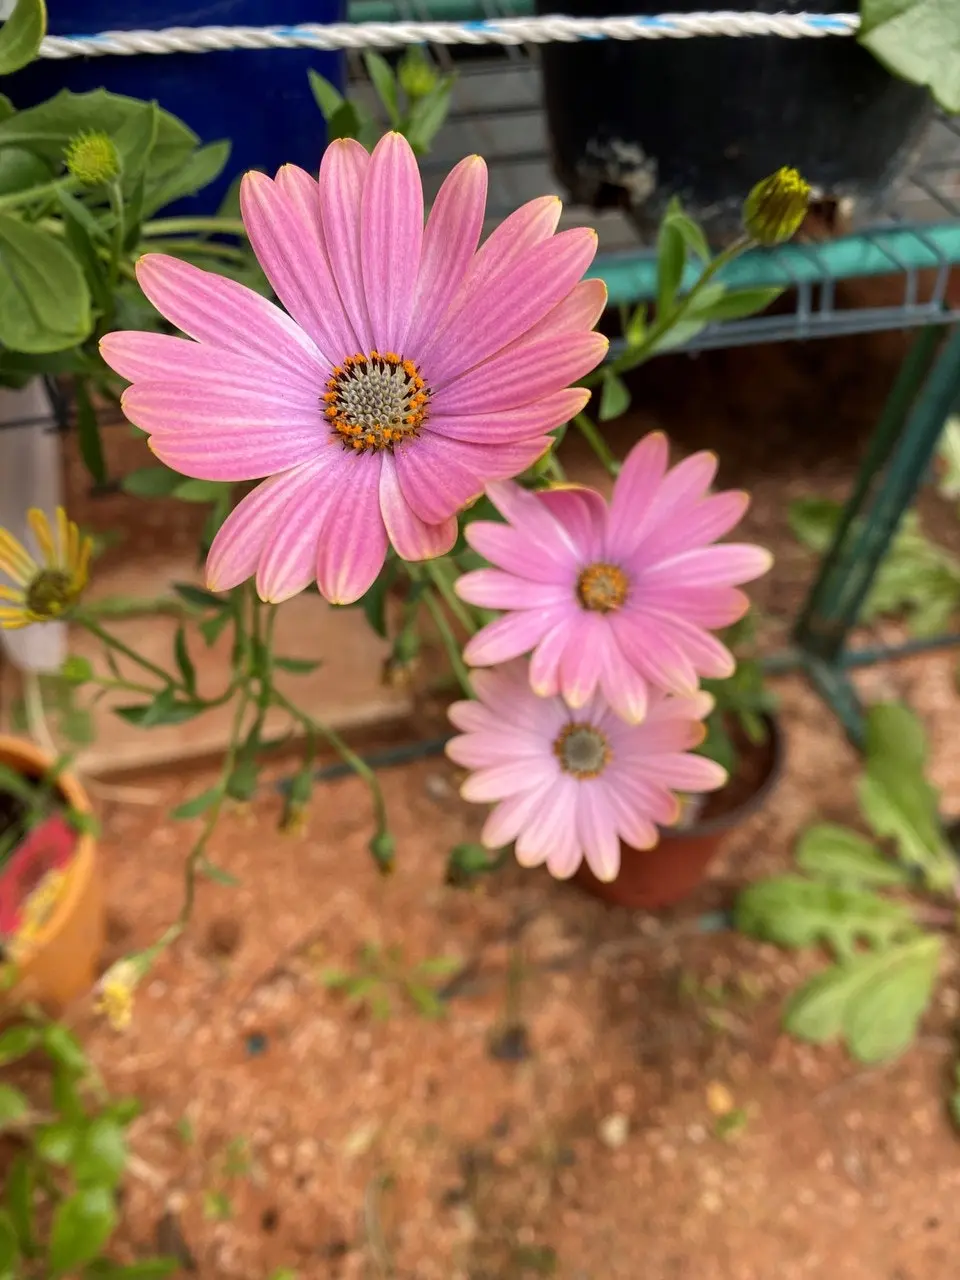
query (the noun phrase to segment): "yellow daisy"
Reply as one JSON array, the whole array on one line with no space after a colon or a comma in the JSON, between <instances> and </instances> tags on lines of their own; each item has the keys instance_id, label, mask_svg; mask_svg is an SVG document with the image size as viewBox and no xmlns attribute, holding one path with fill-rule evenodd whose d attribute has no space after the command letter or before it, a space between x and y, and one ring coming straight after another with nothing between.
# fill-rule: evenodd
<instances>
[{"instance_id":1,"label":"yellow daisy","mask_svg":"<svg viewBox=\"0 0 960 1280\"><path fill-rule=\"evenodd\" d=\"M11 579L15 586L0 585L0 628L15 629L61 617L75 604L87 582L92 540L88 537L81 538L77 524L68 520L63 508L57 507L55 530L44 512L35 508L29 511L28 520L40 552L39 561L8 531L0 529L0 573Z\"/></svg>"}]
</instances>

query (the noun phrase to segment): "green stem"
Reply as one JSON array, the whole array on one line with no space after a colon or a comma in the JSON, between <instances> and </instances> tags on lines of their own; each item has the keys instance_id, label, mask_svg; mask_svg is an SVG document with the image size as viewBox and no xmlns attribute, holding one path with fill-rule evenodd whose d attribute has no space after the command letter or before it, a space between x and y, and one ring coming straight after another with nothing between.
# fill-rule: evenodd
<instances>
[{"instance_id":1,"label":"green stem","mask_svg":"<svg viewBox=\"0 0 960 1280\"><path fill-rule=\"evenodd\" d=\"M72 620L82 626L108 647L124 656L163 681L164 685L179 687L179 683L170 674L154 663L138 654L131 648L104 629L85 611L79 611L73 614Z\"/></svg>"},{"instance_id":2,"label":"green stem","mask_svg":"<svg viewBox=\"0 0 960 1280\"><path fill-rule=\"evenodd\" d=\"M615 478L620 472L621 464L610 449L597 427L585 413L581 412L574 418L574 423L578 429L590 445L594 452L609 474Z\"/></svg>"},{"instance_id":3,"label":"green stem","mask_svg":"<svg viewBox=\"0 0 960 1280\"><path fill-rule=\"evenodd\" d=\"M355 773L365 781L371 793L378 835L387 833L388 827L386 807L381 787L374 771L360 756L355 753L335 730L304 712L276 688L271 688L271 702L283 709L305 729L311 741L319 737L327 741L345 763L351 767Z\"/></svg>"},{"instance_id":4,"label":"green stem","mask_svg":"<svg viewBox=\"0 0 960 1280\"><path fill-rule=\"evenodd\" d=\"M245 235L245 229L242 220L213 216L199 217L171 217L155 219L145 222L141 229L141 235L146 238L194 233Z\"/></svg>"},{"instance_id":5,"label":"green stem","mask_svg":"<svg viewBox=\"0 0 960 1280\"><path fill-rule=\"evenodd\" d=\"M90 682L105 690L120 690L140 694L152 698L157 697L157 689L145 685L124 679L117 679L95 675Z\"/></svg>"},{"instance_id":6,"label":"green stem","mask_svg":"<svg viewBox=\"0 0 960 1280\"><path fill-rule=\"evenodd\" d=\"M70 175L38 185L34 187L0 196L0 210L20 207L51 195L60 190L69 190L77 187L77 180Z\"/></svg>"},{"instance_id":7,"label":"green stem","mask_svg":"<svg viewBox=\"0 0 960 1280\"><path fill-rule=\"evenodd\" d=\"M555 452L552 449L546 460L545 472L555 483L562 484L567 483L567 479L566 474Z\"/></svg>"},{"instance_id":8,"label":"green stem","mask_svg":"<svg viewBox=\"0 0 960 1280\"><path fill-rule=\"evenodd\" d=\"M453 584L445 569L452 563L445 557L426 561L422 567L441 595L448 608L470 635L475 634L478 629L477 624L472 616L468 607L457 595Z\"/></svg>"},{"instance_id":9,"label":"green stem","mask_svg":"<svg viewBox=\"0 0 960 1280\"><path fill-rule=\"evenodd\" d=\"M151 252L165 252L176 255L185 251L220 258L229 262L245 263L250 260L247 252L235 246L212 241L182 239L178 237L172 237L168 239L151 239L150 248Z\"/></svg>"},{"instance_id":10,"label":"green stem","mask_svg":"<svg viewBox=\"0 0 960 1280\"><path fill-rule=\"evenodd\" d=\"M467 698L474 697L468 670L463 661L460 648L437 596L431 589L424 593L423 599L436 626L457 678Z\"/></svg>"},{"instance_id":11,"label":"green stem","mask_svg":"<svg viewBox=\"0 0 960 1280\"><path fill-rule=\"evenodd\" d=\"M109 265L109 284L111 291L115 290L122 258L125 233L124 203L119 181L115 179L109 186L109 202L115 221L113 232Z\"/></svg>"}]
</instances>

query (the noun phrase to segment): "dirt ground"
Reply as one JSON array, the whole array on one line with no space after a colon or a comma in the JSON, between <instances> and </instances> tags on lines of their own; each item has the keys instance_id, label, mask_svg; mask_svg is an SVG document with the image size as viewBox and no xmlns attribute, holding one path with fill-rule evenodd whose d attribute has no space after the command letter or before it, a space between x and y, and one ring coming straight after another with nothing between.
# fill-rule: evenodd
<instances>
[{"instance_id":1,"label":"dirt ground","mask_svg":"<svg viewBox=\"0 0 960 1280\"><path fill-rule=\"evenodd\" d=\"M282 1267L304 1280L697 1280L948 1280L960 1245L960 1146L943 1105L955 1051L956 954L949 957L940 994L916 1047L898 1063L865 1071L837 1051L798 1046L777 1030L784 998L817 962L705 927L742 882L787 866L796 835L814 817L853 821L856 759L831 717L798 677L778 680L787 745L786 774L768 805L726 846L707 886L680 910L655 917L602 906L576 889L509 865L471 892L443 885L448 849L478 832L483 813L458 799L456 772L441 756L382 774L399 853L396 875L382 880L369 857L370 805L363 784L349 777L320 787L304 834L278 834L279 798L268 789L250 808L228 814L209 852L240 884L203 883L190 933L158 963L139 993L132 1028L117 1034L80 1008L74 1022L112 1088L141 1097L119 1249L128 1257L178 1248L204 1280L265 1280ZM721 453L721 483L751 488L755 500L743 534L773 546L778 566L757 589L771 645L783 641L813 568L787 532L785 506L799 494L844 496L905 344L892 336L663 359L635 381L637 411L613 433L619 449L651 426L665 426L681 452L709 446ZM145 781L154 802L103 807L111 921L109 960L151 941L176 913L193 824L168 822L165 811L210 783L200 773ZM960 813L955 655L941 654L871 669L857 676L866 697L905 697L927 720L946 810ZM77 465L71 468L74 513L88 526L126 532L109 557L148 560L160 543L194 538L195 515L172 503L133 504L121 496L87 499ZM389 978L352 1003L324 975L366 973L360 951L375 947ZM404 987L417 964L443 958L432 978L442 1017L420 1012ZM928 496L921 504L927 531L960 550L955 510ZM117 435L112 448L134 467L148 463L142 445ZM716 1112L733 1105L743 1122L725 1137ZM574 445L566 460L578 474L592 474Z\"/></svg>"}]
</instances>

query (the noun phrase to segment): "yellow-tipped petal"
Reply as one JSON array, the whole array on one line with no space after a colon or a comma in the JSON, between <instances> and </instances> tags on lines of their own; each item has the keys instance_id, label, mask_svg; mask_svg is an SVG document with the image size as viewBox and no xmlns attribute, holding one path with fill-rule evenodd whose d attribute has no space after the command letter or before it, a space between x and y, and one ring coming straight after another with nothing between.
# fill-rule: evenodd
<instances>
[{"instance_id":1,"label":"yellow-tipped petal","mask_svg":"<svg viewBox=\"0 0 960 1280\"><path fill-rule=\"evenodd\" d=\"M31 621L24 608L0 608L0 629L13 630L29 626Z\"/></svg>"},{"instance_id":2,"label":"yellow-tipped petal","mask_svg":"<svg viewBox=\"0 0 960 1280\"><path fill-rule=\"evenodd\" d=\"M52 534L50 524L45 512L37 508L31 508L28 513L27 520L39 547L44 562L49 566L57 565L57 549Z\"/></svg>"},{"instance_id":3,"label":"yellow-tipped petal","mask_svg":"<svg viewBox=\"0 0 960 1280\"><path fill-rule=\"evenodd\" d=\"M21 585L27 585L36 574L38 567L36 563L19 541L4 529L0 529L0 571L6 574Z\"/></svg>"},{"instance_id":4,"label":"yellow-tipped petal","mask_svg":"<svg viewBox=\"0 0 960 1280\"><path fill-rule=\"evenodd\" d=\"M83 538L79 548L74 576L78 592L85 585L88 579L90 562L94 540L88 536Z\"/></svg>"},{"instance_id":5,"label":"yellow-tipped petal","mask_svg":"<svg viewBox=\"0 0 960 1280\"><path fill-rule=\"evenodd\" d=\"M68 558L69 552L69 523L64 507L58 506L56 510L56 518L58 539L59 561L53 562L69 570L70 562Z\"/></svg>"},{"instance_id":6,"label":"yellow-tipped petal","mask_svg":"<svg viewBox=\"0 0 960 1280\"><path fill-rule=\"evenodd\" d=\"M22 605L25 601L25 596L24 591L20 588L15 588L0 584L0 600L11 601Z\"/></svg>"}]
</instances>

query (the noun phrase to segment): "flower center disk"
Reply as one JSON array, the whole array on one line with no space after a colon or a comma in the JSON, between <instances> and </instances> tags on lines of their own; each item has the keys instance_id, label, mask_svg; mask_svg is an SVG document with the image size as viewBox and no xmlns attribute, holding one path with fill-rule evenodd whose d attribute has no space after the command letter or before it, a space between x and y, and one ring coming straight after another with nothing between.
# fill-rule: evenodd
<instances>
[{"instance_id":1,"label":"flower center disk","mask_svg":"<svg viewBox=\"0 0 960 1280\"><path fill-rule=\"evenodd\" d=\"M579 575L576 587L577 598L584 609L606 614L622 607L626 600L629 592L629 581L623 570L616 565L600 562L586 567Z\"/></svg>"},{"instance_id":2,"label":"flower center disk","mask_svg":"<svg viewBox=\"0 0 960 1280\"><path fill-rule=\"evenodd\" d=\"M610 762L612 754L607 737L592 725L580 722L571 722L564 727L554 742L553 749L564 771L580 779L588 779L598 776Z\"/></svg>"},{"instance_id":3,"label":"flower center disk","mask_svg":"<svg viewBox=\"0 0 960 1280\"><path fill-rule=\"evenodd\" d=\"M69 574L58 570L43 570L36 575L25 591L25 602L28 612L41 619L56 618L75 601L77 594L76 588Z\"/></svg>"},{"instance_id":4,"label":"flower center disk","mask_svg":"<svg viewBox=\"0 0 960 1280\"><path fill-rule=\"evenodd\" d=\"M322 398L325 416L335 435L346 448L356 452L393 450L398 443L418 436L428 412L430 393L416 364L392 352L382 354L373 349L368 355L360 354L348 357L333 369Z\"/></svg>"}]
</instances>

